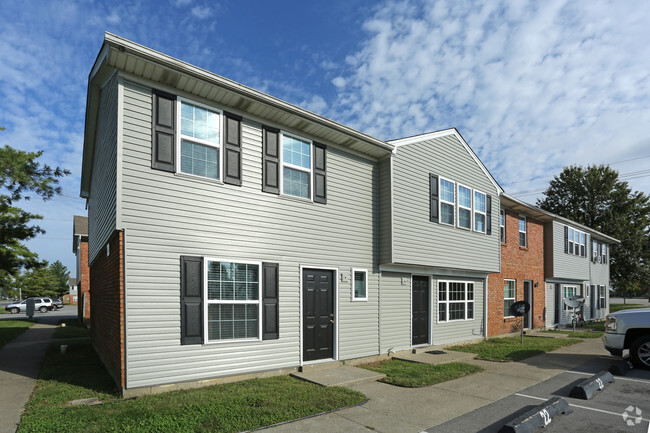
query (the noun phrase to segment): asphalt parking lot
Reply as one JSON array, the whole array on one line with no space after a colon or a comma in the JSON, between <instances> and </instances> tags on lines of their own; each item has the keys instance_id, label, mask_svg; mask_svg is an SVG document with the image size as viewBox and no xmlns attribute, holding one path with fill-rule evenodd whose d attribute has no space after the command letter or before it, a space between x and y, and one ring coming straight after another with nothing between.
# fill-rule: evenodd
<instances>
[{"instance_id":1,"label":"asphalt parking lot","mask_svg":"<svg viewBox=\"0 0 650 433\"><path fill-rule=\"evenodd\" d=\"M569 397L570 392L576 384L598 372L607 370L611 365L619 363L621 359L602 355L578 367L486 406L425 431L432 433L475 432L487 433L499 431L506 423L541 404L551 398L556 396L564 398L571 408L573 412L553 418L550 424L540 430L546 432L610 432L633 433L637 432L650 433L650 370L629 370L625 376L615 376L613 383L606 384L605 389L596 392L591 400L578 399Z\"/></svg>"}]
</instances>

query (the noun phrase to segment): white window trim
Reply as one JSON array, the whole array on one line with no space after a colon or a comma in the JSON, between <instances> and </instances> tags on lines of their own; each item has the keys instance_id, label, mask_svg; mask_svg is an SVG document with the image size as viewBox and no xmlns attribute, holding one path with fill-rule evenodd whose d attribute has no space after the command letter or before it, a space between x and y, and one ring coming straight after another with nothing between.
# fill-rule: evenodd
<instances>
[{"instance_id":1,"label":"white window trim","mask_svg":"<svg viewBox=\"0 0 650 433\"><path fill-rule=\"evenodd\" d=\"M361 302L368 301L368 270L366 269L352 268L351 280L351 289L352 287L351 300L354 302ZM355 297L355 281L354 277L356 272L365 273L365 297Z\"/></svg>"},{"instance_id":2,"label":"white window trim","mask_svg":"<svg viewBox=\"0 0 650 433\"><path fill-rule=\"evenodd\" d=\"M576 285L563 285L561 286L562 290L562 301L563 311L568 312L572 312L573 310L574 309L568 307L563 301L565 299L570 296L577 296L578 292L578 286ZM573 295L567 295L567 289L572 287L573 291Z\"/></svg>"},{"instance_id":3,"label":"white window trim","mask_svg":"<svg viewBox=\"0 0 650 433\"><path fill-rule=\"evenodd\" d=\"M280 196L289 197L310 202L313 202L313 176L314 150L313 141L309 139L293 133L283 130L281 130L279 136L280 145L279 149L280 153L280 169L279 178ZM308 142L310 147L310 165L309 169L289 163L285 163L283 158L284 156L284 135L303 141ZM289 168L308 173L309 175L309 197L301 197L284 193L284 167Z\"/></svg>"},{"instance_id":4,"label":"white window trim","mask_svg":"<svg viewBox=\"0 0 650 433\"><path fill-rule=\"evenodd\" d=\"M262 341L262 295L263 291L262 272L262 262L254 261L238 260L219 258L203 257L203 295L204 301L203 314L204 340L205 344L217 344L258 341ZM208 300L208 266L208 262L220 262L257 265L259 282L258 293L258 300L243 301L231 300L222 301ZM218 340L208 340L208 304L254 304L258 303L258 338L253 338Z\"/></svg>"},{"instance_id":5,"label":"white window trim","mask_svg":"<svg viewBox=\"0 0 650 433\"><path fill-rule=\"evenodd\" d=\"M506 233L505 229L506 223L506 219L505 210L501 208L500 213L500 220L499 224L500 228L500 233L501 243L506 243ZM503 217L503 223L502 225L501 216ZM501 228L502 230L503 236L501 236Z\"/></svg>"},{"instance_id":6,"label":"white window trim","mask_svg":"<svg viewBox=\"0 0 650 433\"><path fill-rule=\"evenodd\" d=\"M223 111L205 104L200 103L193 100L181 97L177 97L176 106L176 126L177 130L176 139L176 153L175 157L176 161L176 174L184 176L189 176L209 181L222 183L222 177L224 165L223 158L222 144L224 129L224 120ZM182 135L181 130L181 106L183 102L211 111L219 115L219 143L217 144L204 140L192 137ZM181 146L183 140L219 149L219 160L218 165L219 175L217 179L198 175L181 171Z\"/></svg>"},{"instance_id":7,"label":"white window trim","mask_svg":"<svg viewBox=\"0 0 650 433\"><path fill-rule=\"evenodd\" d=\"M506 298L504 292L504 307L505 305L505 301L511 299L516 302L516 298L517 298L516 294L517 290L516 280L514 279L504 279L504 283L510 281L512 281L514 284L514 289L515 287L514 294L514 298ZM512 318L516 316L506 315L504 313L504 318Z\"/></svg>"},{"instance_id":8,"label":"white window trim","mask_svg":"<svg viewBox=\"0 0 650 433\"><path fill-rule=\"evenodd\" d=\"M472 230L479 233L486 233L487 223L487 194L477 190L472 190L472 202L474 209L472 216ZM476 202L475 197L476 194L481 194L484 198L485 208L485 212L482 212L476 209L475 202ZM484 230L476 230L475 223L475 214L479 214L484 216Z\"/></svg>"},{"instance_id":9,"label":"white window trim","mask_svg":"<svg viewBox=\"0 0 650 433\"><path fill-rule=\"evenodd\" d=\"M518 243L520 248L527 248L528 246L527 225L527 219L525 216L519 215L518 222L518 232L520 233L524 233L525 235L525 245L521 246L521 239L520 241L521 236L519 236ZM521 225L520 223L523 218L524 224L524 231L521 230Z\"/></svg>"},{"instance_id":10,"label":"white window trim","mask_svg":"<svg viewBox=\"0 0 650 433\"><path fill-rule=\"evenodd\" d=\"M474 223L473 213L474 199L474 191L469 187L460 183L456 183L456 192L455 198L457 203L456 216L456 227L460 228L465 230L472 231ZM460 204L460 189L461 187L469 190L470 198L470 206L468 207L464 206ZM469 211L469 227L464 227L460 225L460 211L461 209Z\"/></svg>"},{"instance_id":11,"label":"white window trim","mask_svg":"<svg viewBox=\"0 0 650 433\"><path fill-rule=\"evenodd\" d=\"M453 227L456 225L454 223L450 224L442 221L442 205L444 204L451 205L455 212L457 213L456 208L457 195L456 186L456 182L446 178L439 176L439 183L438 187L439 195L439 220L440 224L442 224ZM452 202L447 201L442 199L442 191L441 186L443 180L452 183L452 188L454 192L454 201ZM454 222L457 220L454 218Z\"/></svg>"},{"instance_id":12,"label":"white window trim","mask_svg":"<svg viewBox=\"0 0 650 433\"><path fill-rule=\"evenodd\" d=\"M599 292L598 297L598 309L607 309L606 294L606 287L603 285L599 285L598 288Z\"/></svg>"},{"instance_id":13,"label":"white window trim","mask_svg":"<svg viewBox=\"0 0 650 433\"><path fill-rule=\"evenodd\" d=\"M607 245L603 243L604 244L599 244L601 245L600 258L600 263L605 264L607 264Z\"/></svg>"},{"instance_id":14,"label":"white window trim","mask_svg":"<svg viewBox=\"0 0 650 433\"><path fill-rule=\"evenodd\" d=\"M437 323L459 322L476 320L476 302L475 304L476 296L476 282L472 281L446 280L437 280L435 288L436 292L436 317ZM450 302L449 295L449 283L460 283L465 284L465 300L461 301L455 300ZM464 319L449 319L449 303L464 303ZM439 283L446 283L446 301L439 301ZM445 312L445 320L440 320L439 310L439 306L442 302L447 305ZM468 294L468 284L472 284L474 288L474 298L471 300L467 300ZM467 317L467 307L468 303L473 303L473 318L469 319Z\"/></svg>"},{"instance_id":15,"label":"white window trim","mask_svg":"<svg viewBox=\"0 0 650 433\"><path fill-rule=\"evenodd\" d=\"M587 257L587 234L584 232L579 232L579 242L580 240L579 249L580 247L579 253L579 257ZM584 255L582 254L582 250L584 246ZM584 243L583 240L583 236L584 238Z\"/></svg>"}]
</instances>

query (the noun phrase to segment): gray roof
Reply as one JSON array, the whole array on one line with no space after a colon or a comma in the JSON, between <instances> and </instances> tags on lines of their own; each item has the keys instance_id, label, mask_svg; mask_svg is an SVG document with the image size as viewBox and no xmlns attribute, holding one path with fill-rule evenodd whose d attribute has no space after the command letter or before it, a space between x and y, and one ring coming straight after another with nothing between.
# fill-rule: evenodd
<instances>
[{"instance_id":1,"label":"gray roof","mask_svg":"<svg viewBox=\"0 0 650 433\"><path fill-rule=\"evenodd\" d=\"M75 215L73 217L73 253L77 253L77 236L81 236L83 238L88 238L88 217Z\"/></svg>"},{"instance_id":2,"label":"gray roof","mask_svg":"<svg viewBox=\"0 0 650 433\"><path fill-rule=\"evenodd\" d=\"M77 284L77 279L75 278L69 278L68 283L68 285L76 286Z\"/></svg>"}]
</instances>

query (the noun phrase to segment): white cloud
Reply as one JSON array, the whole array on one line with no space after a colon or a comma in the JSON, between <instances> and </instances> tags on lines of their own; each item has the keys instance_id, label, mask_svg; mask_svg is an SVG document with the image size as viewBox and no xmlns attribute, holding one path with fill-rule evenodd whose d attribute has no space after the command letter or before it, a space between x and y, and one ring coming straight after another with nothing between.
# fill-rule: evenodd
<instances>
[{"instance_id":1,"label":"white cloud","mask_svg":"<svg viewBox=\"0 0 650 433\"><path fill-rule=\"evenodd\" d=\"M296 105L318 114L325 112L328 106L326 102L321 96L315 95L308 100L304 100Z\"/></svg>"},{"instance_id":2,"label":"white cloud","mask_svg":"<svg viewBox=\"0 0 650 433\"><path fill-rule=\"evenodd\" d=\"M204 6L196 6L191 9L191 11L192 15L200 19L204 19L209 18L212 14L212 10L210 7Z\"/></svg>"},{"instance_id":3,"label":"white cloud","mask_svg":"<svg viewBox=\"0 0 650 433\"><path fill-rule=\"evenodd\" d=\"M559 171L563 165L611 162L640 154L638 143L650 141L650 74L650 34L645 27L650 11L642 2L574 2L563 0L540 2L464 2L438 1L385 2L362 25L369 38L361 43L361 49L347 57L348 69L332 81L339 91L337 102L331 105L330 115L363 131L388 139L456 126L498 179L503 183L540 176ZM632 186L650 191L650 181L640 180ZM545 186L545 180L530 184Z\"/></svg>"},{"instance_id":4,"label":"white cloud","mask_svg":"<svg viewBox=\"0 0 650 433\"><path fill-rule=\"evenodd\" d=\"M115 12L112 12L111 14L106 17L107 22L114 25L119 24L121 21L120 15Z\"/></svg>"},{"instance_id":5,"label":"white cloud","mask_svg":"<svg viewBox=\"0 0 650 433\"><path fill-rule=\"evenodd\" d=\"M186 6L192 3L192 0L174 0L173 3L176 7L179 7Z\"/></svg>"}]
</instances>

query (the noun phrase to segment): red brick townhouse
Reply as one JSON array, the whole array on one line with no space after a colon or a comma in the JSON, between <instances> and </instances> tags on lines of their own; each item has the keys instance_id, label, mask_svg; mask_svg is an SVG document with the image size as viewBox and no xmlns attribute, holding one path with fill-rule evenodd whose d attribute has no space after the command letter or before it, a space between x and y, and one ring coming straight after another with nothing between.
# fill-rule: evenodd
<instances>
[{"instance_id":1,"label":"red brick townhouse","mask_svg":"<svg viewBox=\"0 0 650 433\"><path fill-rule=\"evenodd\" d=\"M75 215L73 218L73 252L76 257L77 302L78 316L79 320L86 326L90 326L90 272L88 258L88 217Z\"/></svg>"}]
</instances>

